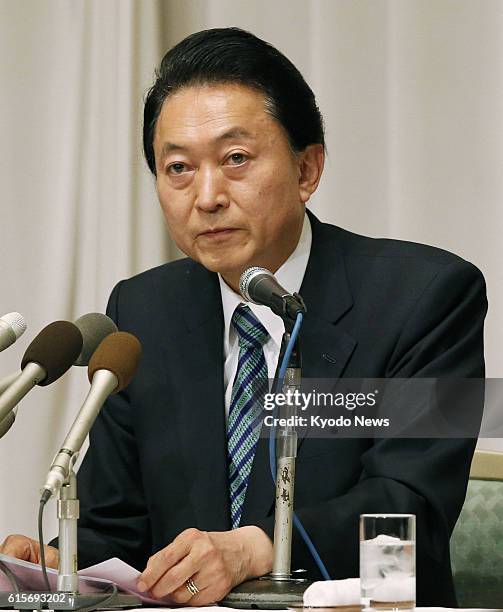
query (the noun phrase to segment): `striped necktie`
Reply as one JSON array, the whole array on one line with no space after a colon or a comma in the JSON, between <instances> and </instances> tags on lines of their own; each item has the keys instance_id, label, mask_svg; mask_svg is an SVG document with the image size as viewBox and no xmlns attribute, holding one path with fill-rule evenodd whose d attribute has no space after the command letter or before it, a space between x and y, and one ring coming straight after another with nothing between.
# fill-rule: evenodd
<instances>
[{"instance_id":1,"label":"striped necktie","mask_svg":"<svg viewBox=\"0 0 503 612\"><path fill-rule=\"evenodd\" d=\"M239 353L237 370L233 385L228 423L227 442L232 528L239 527L246 491L262 421L263 397L268 387L268 372L262 345L269 339L269 334L246 305L240 304L234 312L231 322L237 332L239 339Z\"/></svg>"}]
</instances>

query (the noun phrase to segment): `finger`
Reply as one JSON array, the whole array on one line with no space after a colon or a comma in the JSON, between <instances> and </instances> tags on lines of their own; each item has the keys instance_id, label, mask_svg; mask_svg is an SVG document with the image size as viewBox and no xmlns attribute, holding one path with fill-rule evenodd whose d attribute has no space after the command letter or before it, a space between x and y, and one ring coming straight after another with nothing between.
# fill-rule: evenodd
<instances>
[{"instance_id":1,"label":"finger","mask_svg":"<svg viewBox=\"0 0 503 612\"><path fill-rule=\"evenodd\" d=\"M1 548L1 552L6 555L27 561L38 563L38 556L37 551L33 543L33 541L26 537L18 534L14 534L8 536L4 541Z\"/></svg>"},{"instance_id":2,"label":"finger","mask_svg":"<svg viewBox=\"0 0 503 612\"><path fill-rule=\"evenodd\" d=\"M57 570L59 563L59 550L51 546L45 546L45 550L46 566Z\"/></svg>"},{"instance_id":3,"label":"finger","mask_svg":"<svg viewBox=\"0 0 503 612\"><path fill-rule=\"evenodd\" d=\"M218 602L230 591L233 586L231 575L226 569L221 559L215 559L215 560L204 563L199 571L192 576L192 580L199 592L189 598L190 592L187 586L186 582L169 596L177 603L188 603L192 606L200 606Z\"/></svg>"},{"instance_id":4,"label":"finger","mask_svg":"<svg viewBox=\"0 0 503 612\"><path fill-rule=\"evenodd\" d=\"M199 568L195 556L191 551L186 557L160 577L160 578L150 589L151 593L157 598L162 598L169 594L171 597L174 591L179 590L183 596L185 588L185 595L190 593L185 587L187 580L196 574ZM188 598L184 597L179 603L182 603Z\"/></svg>"},{"instance_id":5,"label":"finger","mask_svg":"<svg viewBox=\"0 0 503 612\"><path fill-rule=\"evenodd\" d=\"M223 577L219 579L214 579L204 588L200 588L200 592L193 596L190 600L190 606L202 606L217 603L223 599L231 589L232 585L230 580ZM198 578L197 583L194 578L195 585L199 588L199 581L205 578Z\"/></svg>"},{"instance_id":6,"label":"finger","mask_svg":"<svg viewBox=\"0 0 503 612\"><path fill-rule=\"evenodd\" d=\"M137 583L138 590L143 591L150 590L165 573L189 554L193 541L201 532L195 529L188 529L181 533L173 542L150 558L144 571L139 577Z\"/></svg>"},{"instance_id":7,"label":"finger","mask_svg":"<svg viewBox=\"0 0 503 612\"><path fill-rule=\"evenodd\" d=\"M199 606L219 602L232 588L236 584L233 580L232 573L221 555L211 555L202 565L200 570L193 580L200 592L193 596L190 601L190 605Z\"/></svg>"},{"instance_id":8,"label":"finger","mask_svg":"<svg viewBox=\"0 0 503 612\"><path fill-rule=\"evenodd\" d=\"M198 590L195 596L189 589L187 583L188 579L174 591L170 593L170 597L176 604L186 604L190 602L190 605L193 605L197 598L204 593L206 589L199 571L190 578ZM203 595L203 600L207 600L206 599Z\"/></svg>"}]
</instances>

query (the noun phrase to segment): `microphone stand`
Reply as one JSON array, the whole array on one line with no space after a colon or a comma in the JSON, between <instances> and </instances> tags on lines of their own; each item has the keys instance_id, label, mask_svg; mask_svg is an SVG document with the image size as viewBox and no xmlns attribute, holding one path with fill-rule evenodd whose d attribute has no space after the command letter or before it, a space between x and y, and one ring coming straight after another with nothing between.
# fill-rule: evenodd
<instances>
[{"instance_id":1,"label":"microphone stand","mask_svg":"<svg viewBox=\"0 0 503 612\"><path fill-rule=\"evenodd\" d=\"M291 424L276 430L276 457L277 461L276 472L275 521L273 549L273 568L270 574L238 585L219 604L227 607L246 609L283 609L289 606L303 606L303 592L311 583L301 576L306 570L291 571L291 557L295 475L295 466L297 451L297 434L295 426ZM289 397L288 393L301 389L301 357L300 350L297 341L290 357L284 378L283 391ZM280 353L279 364L281 364L294 325L285 319L285 327L287 331L283 334ZM280 418L296 417L296 404L291 401L282 407ZM295 423L294 418L285 423Z\"/></svg>"},{"instance_id":2,"label":"microphone stand","mask_svg":"<svg viewBox=\"0 0 503 612\"><path fill-rule=\"evenodd\" d=\"M69 476L61 488L57 505L59 528L59 534L58 538L60 555L59 560L57 583L57 592L68 594L68 601L59 605L51 603L52 609L72 611L84 608L88 611L102 607L117 609L135 607L141 607L141 600L136 596L117 592L114 584L114 592L109 595L97 593L88 595L79 593L79 577L77 573L78 565L77 540L77 527L79 516L79 501L77 497L77 482L75 473L72 466Z\"/></svg>"},{"instance_id":3,"label":"microphone stand","mask_svg":"<svg viewBox=\"0 0 503 612\"><path fill-rule=\"evenodd\" d=\"M68 477L60 489L57 504L57 512L59 527L58 539L59 543L59 560L57 582L57 590L53 593L41 593L50 598L44 608L48 606L53 610L73 612L80 610L87 612L101 608L110 609L135 608L141 607L141 601L139 597L118 592L114 583L110 583L114 590L109 594L103 593L83 594L79 592L78 560L77 545L77 527L79 516L79 501L77 497L77 484L76 475L72 466ZM19 601L16 598L15 607L20 610L25 609L33 610L37 600L27 598L27 600ZM4 605L8 600L4 597L0 597L0 604ZM78 457L74 455L74 460Z\"/></svg>"},{"instance_id":4,"label":"microphone stand","mask_svg":"<svg viewBox=\"0 0 503 612\"><path fill-rule=\"evenodd\" d=\"M276 429L276 481L275 520L273 558L273 568L270 576L273 581L291 581L291 558L295 472L295 467L297 452L297 432L293 424L296 413L296 407L293 402L285 404L279 416L292 424ZM288 393L293 393L301 388L301 360L297 342L292 352L285 374L283 386L283 392L287 397L293 397ZM282 339L282 352L283 354L290 339L290 333L285 332Z\"/></svg>"},{"instance_id":5,"label":"microphone stand","mask_svg":"<svg viewBox=\"0 0 503 612\"><path fill-rule=\"evenodd\" d=\"M57 592L78 593L79 581L77 571L78 565L77 558L77 524L79 517L79 501L77 498L77 485L75 472L72 467L68 478L61 488L57 505L57 514L59 526L59 559L57 583Z\"/></svg>"}]
</instances>

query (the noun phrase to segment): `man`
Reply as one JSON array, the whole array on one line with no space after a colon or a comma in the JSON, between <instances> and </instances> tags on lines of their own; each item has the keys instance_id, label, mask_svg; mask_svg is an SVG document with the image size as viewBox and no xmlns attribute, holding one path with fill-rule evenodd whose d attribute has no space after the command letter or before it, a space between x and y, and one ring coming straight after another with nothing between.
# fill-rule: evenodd
<instances>
[{"instance_id":1,"label":"man","mask_svg":"<svg viewBox=\"0 0 503 612\"><path fill-rule=\"evenodd\" d=\"M290 292L300 291L309 309L302 328L303 374L308 377L482 377L484 373L482 334L486 305L483 277L475 267L450 253L418 244L366 238L320 222L304 208L319 184L324 162L323 123L312 92L296 68L275 49L247 32L232 28L203 31L189 37L167 52L145 104L144 148L171 236L190 258L153 269L116 285L107 310L122 330L137 334L145 350L138 374L125 392L109 400L91 432L91 446L78 476L81 505L79 548L81 566L117 556L143 570L138 585L158 597L169 595L178 602L197 606L220 600L235 584L271 571L274 491L268 472L266 447L240 425L250 417L239 412L244 391L243 364L253 363L252 372L274 374L282 330L282 321L263 306L243 309L237 287L241 273L250 265L267 267ZM358 575L358 516L365 512L416 513L418 605L451 605L455 604L448 550L449 537L462 505L475 440L314 439L307 436L299 444L296 485L296 510L333 579ZM22 536L10 536L3 545L3 552L38 561L38 544ZM303 541L294 533L293 566L307 568L314 579L320 576ZM56 562L57 550L48 548L51 564Z\"/></svg>"}]
</instances>

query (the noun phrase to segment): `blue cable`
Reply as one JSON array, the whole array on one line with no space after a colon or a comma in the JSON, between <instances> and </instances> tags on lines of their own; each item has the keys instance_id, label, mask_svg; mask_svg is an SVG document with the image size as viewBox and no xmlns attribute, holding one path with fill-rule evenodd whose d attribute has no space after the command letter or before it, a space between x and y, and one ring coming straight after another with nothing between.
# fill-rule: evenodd
<instances>
[{"instance_id":1,"label":"blue cable","mask_svg":"<svg viewBox=\"0 0 503 612\"><path fill-rule=\"evenodd\" d=\"M303 319L303 313L298 313L296 321L288 344L280 368L278 376L278 384L276 390L282 389L285 375L289 360L297 339ZM276 481L276 452L275 427L273 427L269 441L269 454L271 474L274 484Z\"/></svg>"},{"instance_id":2,"label":"blue cable","mask_svg":"<svg viewBox=\"0 0 503 612\"><path fill-rule=\"evenodd\" d=\"M293 512L293 521L295 526L310 552L325 581L331 579L325 566L320 556L313 543L297 515ZM296 321L288 344L283 358L278 377L278 389L282 388L284 378L291 354L299 333L303 318L302 313L298 313ZM271 474L274 485L276 487L276 446L275 425L269 438L269 458Z\"/></svg>"}]
</instances>

